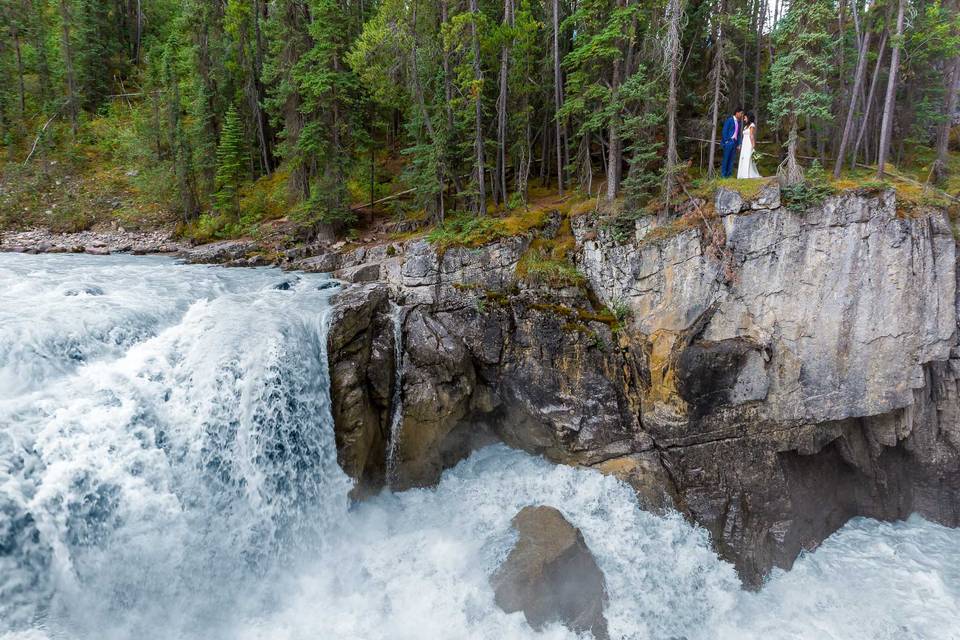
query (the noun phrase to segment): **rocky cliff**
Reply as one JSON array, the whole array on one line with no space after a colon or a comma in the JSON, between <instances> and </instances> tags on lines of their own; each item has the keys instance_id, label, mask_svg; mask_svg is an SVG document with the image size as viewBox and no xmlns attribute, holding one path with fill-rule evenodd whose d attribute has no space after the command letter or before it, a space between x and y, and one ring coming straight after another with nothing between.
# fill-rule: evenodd
<instances>
[{"instance_id":1,"label":"rocky cliff","mask_svg":"<svg viewBox=\"0 0 960 640\"><path fill-rule=\"evenodd\" d=\"M535 237L515 237L480 248L454 248L441 253L422 240L306 259L297 267L329 271L357 284L340 293L330 338L333 401L341 465L369 491L387 482L396 487L433 484L443 469L493 439L567 464L590 465L628 480L651 508L675 507L706 528L723 556L735 562L746 582L755 584L773 565L788 567L801 549L813 547L853 515L893 519L917 512L948 525L960 525L960 363L956 244L943 211L898 213L893 193L847 193L803 213L785 209L773 184L751 201L724 190L689 223L656 227L643 218L627 241L589 214L572 219L577 264L587 284L559 289L525 281L516 269ZM561 222L556 216L537 235L554 234Z\"/></svg>"}]
</instances>

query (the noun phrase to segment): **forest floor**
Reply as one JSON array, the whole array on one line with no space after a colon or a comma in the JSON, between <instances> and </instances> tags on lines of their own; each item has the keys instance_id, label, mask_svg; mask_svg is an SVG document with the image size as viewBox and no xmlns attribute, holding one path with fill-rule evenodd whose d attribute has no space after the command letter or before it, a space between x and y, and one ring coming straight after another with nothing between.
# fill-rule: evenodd
<instances>
[{"instance_id":1,"label":"forest floor","mask_svg":"<svg viewBox=\"0 0 960 640\"><path fill-rule=\"evenodd\" d=\"M151 151L140 148L124 126L113 118L100 118L86 124L78 141L68 140L64 132L56 132L48 145L40 147L27 164L0 157L0 232L43 228L55 233L74 233L82 231L131 232L161 231L176 239L195 244L247 236L279 249L304 243L308 232L287 205L286 174L281 170L242 187L240 195L241 215L233 221L210 213L185 226L170 204L177 198L169 166L153 161ZM593 195L570 192L561 197L550 185L531 186L527 206L508 210L490 205L487 217L453 213L441 224L429 224L423 211L409 211L410 201L399 197L372 208L356 204L357 221L347 232L344 241L352 246L424 235L441 249L454 245L476 246L501 237L519 234L542 226L548 214L557 210L565 217L594 210L602 201ZM831 190L895 187L901 208L906 212L926 205L947 207L956 218L960 191L960 153L951 154L949 170L951 176L942 190L925 186L933 158L933 150L917 147L904 156L902 166L888 165L885 181L876 181L875 168L863 167L844 171L839 181L823 175L819 179ZM691 166L688 184L690 194L710 202L713 191L722 186L749 196L766 182L700 178L698 166ZM397 159L385 154L376 161L375 198L404 191ZM369 191L354 181L347 184L349 194L359 202ZM761 172L774 173L772 154L761 154ZM632 215L618 202L607 215Z\"/></svg>"}]
</instances>

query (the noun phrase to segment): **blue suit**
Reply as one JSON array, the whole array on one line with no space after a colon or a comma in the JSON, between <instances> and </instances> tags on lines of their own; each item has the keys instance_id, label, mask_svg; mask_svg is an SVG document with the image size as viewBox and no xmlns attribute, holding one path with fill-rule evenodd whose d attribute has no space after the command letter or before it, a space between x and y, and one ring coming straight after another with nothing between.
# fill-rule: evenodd
<instances>
[{"instance_id":1,"label":"blue suit","mask_svg":"<svg viewBox=\"0 0 960 640\"><path fill-rule=\"evenodd\" d=\"M733 168L733 162L736 150L740 145L742 141L743 130L742 123L737 123L734 116L729 116L725 122L721 134L721 143L723 152L723 156L721 170L721 177L728 178L732 176Z\"/></svg>"}]
</instances>

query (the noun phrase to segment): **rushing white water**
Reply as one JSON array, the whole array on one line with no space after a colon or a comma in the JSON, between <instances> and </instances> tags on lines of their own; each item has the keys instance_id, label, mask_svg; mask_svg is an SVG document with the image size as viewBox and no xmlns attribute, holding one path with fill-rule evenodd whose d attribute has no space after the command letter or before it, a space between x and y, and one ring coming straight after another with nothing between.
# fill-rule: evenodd
<instances>
[{"instance_id":1,"label":"rushing white water","mask_svg":"<svg viewBox=\"0 0 960 640\"><path fill-rule=\"evenodd\" d=\"M336 465L328 396L324 326L329 294L322 277L180 265L168 260L123 257L0 255L0 579L0 637L5 640L82 639L374 639L574 638L559 624L535 634L520 614L506 615L495 606L487 578L511 547L510 518L525 504L553 504L581 529L607 579L612 638L837 638L960 638L960 533L915 518L895 525L857 519L755 593L742 592L731 567L715 558L705 534L679 517L642 512L630 488L595 472L563 467L499 446L484 449L445 474L437 488L390 493L351 506L348 481Z\"/></svg>"}]
</instances>

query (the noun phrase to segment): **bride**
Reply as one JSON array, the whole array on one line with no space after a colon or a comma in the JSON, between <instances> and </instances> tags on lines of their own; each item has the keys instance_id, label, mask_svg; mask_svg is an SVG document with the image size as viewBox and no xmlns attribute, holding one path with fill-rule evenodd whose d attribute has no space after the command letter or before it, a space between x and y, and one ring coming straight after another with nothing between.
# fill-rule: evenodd
<instances>
[{"instance_id":1,"label":"bride","mask_svg":"<svg viewBox=\"0 0 960 640\"><path fill-rule=\"evenodd\" d=\"M755 117L753 112L749 112L744 115L744 125L745 129L739 159L739 163L737 175L737 179L758 178L762 177L758 171L753 160L753 154L756 144L756 130Z\"/></svg>"}]
</instances>

